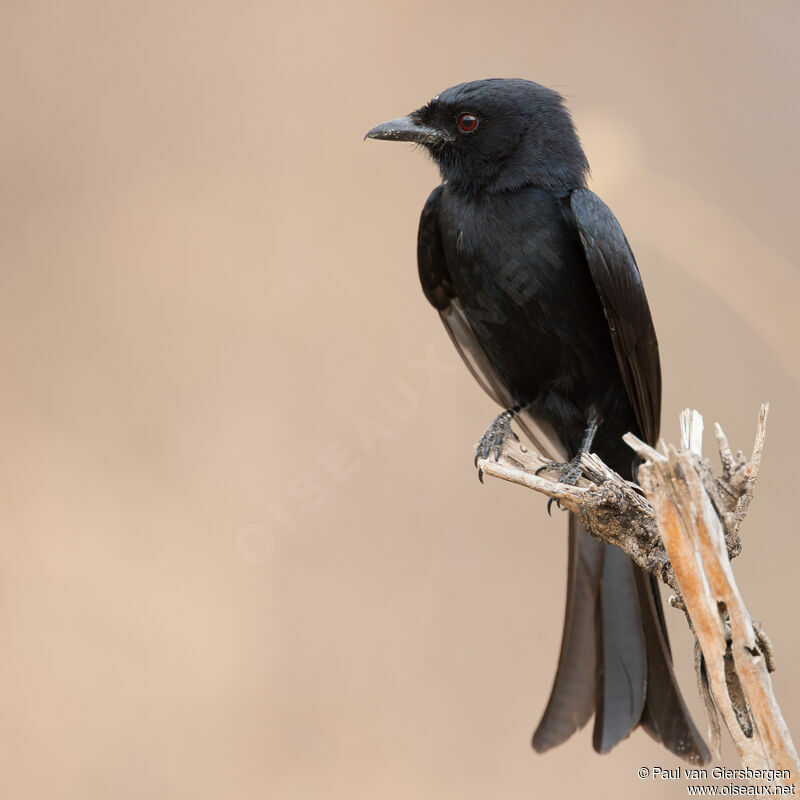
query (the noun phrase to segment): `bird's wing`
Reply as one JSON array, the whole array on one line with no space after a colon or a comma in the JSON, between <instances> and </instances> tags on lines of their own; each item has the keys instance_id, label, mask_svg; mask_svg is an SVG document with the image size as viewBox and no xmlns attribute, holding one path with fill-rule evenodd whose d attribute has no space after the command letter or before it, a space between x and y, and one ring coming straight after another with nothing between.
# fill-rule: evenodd
<instances>
[{"instance_id":1,"label":"bird's wing","mask_svg":"<svg viewBox=\"0 0 800 800\"><path fill-rule=\"evenodd\" d=\"M418 234L418 260L419 276L425 296L437 310L453 343L473 377L492 399L505 409L512 407L517 402L494 367L470 324L454 288L446 264L439 226L439 208L442 186L438 186L430 195L422 212ZM526 410L517 415L517 421L539 454L555 461L566 460L566 453L557 436L546 424L533 418Z\"/></svg>"},{"instance_id":2,"label":"bird's wing","mask_svg":"<svg viewBox=\"0 0 800 800\"><path fill-rule=\"evenodd\" d=\"M590 272L602 304L609 327L618 363L629 400L634 410L641 434L652 445L657 440L660 425L661 379L657 339L642 282L635 259L620 225L611 211L596 194L583 187L572 191L569 197L569 210L582 242Z\"/></svg>"}]
</instances>

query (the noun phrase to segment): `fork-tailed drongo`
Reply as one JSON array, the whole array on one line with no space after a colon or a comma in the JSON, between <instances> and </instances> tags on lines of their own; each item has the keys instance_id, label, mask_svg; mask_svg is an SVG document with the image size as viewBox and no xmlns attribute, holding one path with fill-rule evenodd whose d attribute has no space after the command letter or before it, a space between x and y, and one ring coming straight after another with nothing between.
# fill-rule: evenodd
<instances>
[{"instance_id":1,"label":"fork-tailed drongo","mask_svg":"<svg viewBox=\"0 0 800 800\"><path fill-rule=\"evenodd\" d=\"M498 417L479 444L478 455L495 455L514 415L539 449L555 460L574 460L562 472L566 480L577 478L575 455L590 446L605 462L627 478L635 479L635 463L621 437L627 430L654 444L659 430L661 382L657 340L638 268L622 229L611 211L586 185L588 163L561 95L530 81L493 79L460 84L441 93L420 109L369 130L368 138L412 142L424 146L439 167L443 183L432 191L423 210L418 235L418 270L426 297L439 312L454 343L479 384L508 412ZM571 516L566 610L559 664L549 701L533 738L533 748L543 752L563 742L595 714L594 749L606 753L639 725L674 753L694 763L707 762L710 754L693 724L675 682L663 614L655 582L617 548L597 542Z\"/></svg>"}]
</instances>

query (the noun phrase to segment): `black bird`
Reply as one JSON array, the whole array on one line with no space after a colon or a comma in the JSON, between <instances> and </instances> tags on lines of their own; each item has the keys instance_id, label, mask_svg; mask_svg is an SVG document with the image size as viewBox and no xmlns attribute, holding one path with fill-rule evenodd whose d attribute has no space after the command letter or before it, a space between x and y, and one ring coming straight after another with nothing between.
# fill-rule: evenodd
<instances>
[{"instance_id":1,"label":"black bird","mask_svg":"<svg viewBox=\"0 0 800 800\"><path fill-rule=\"evenodd\" d=\"M621 475L634 480L637 466L620 437L629 430L651 444L657 440L660 421L661 381L657 340L638 268L622 229L609 208L586 187L588 163L561 95L527 80L490 79L460 84L447 90L407 116L378 125L365 134L367 138L412 142L424 147L439 167L443 183L433 190L422 211L418 237L418 265L423 291L443 320L450 337L477 381L506 410L492 423L478 446L476 457L497 456L514 417L546 457L561 461L562 480L573 481L580 475L579 458L589 447ZM676 684L657 584L619 549L593 540L571 515L566 611L558 669L548 704L533 737L533 748L543 752L565 741L595 713L593 744L597 752L606 753L639 725L672 752L693 763L707 763L710 753L692 722Z\"/></svg>"}]
</instances>

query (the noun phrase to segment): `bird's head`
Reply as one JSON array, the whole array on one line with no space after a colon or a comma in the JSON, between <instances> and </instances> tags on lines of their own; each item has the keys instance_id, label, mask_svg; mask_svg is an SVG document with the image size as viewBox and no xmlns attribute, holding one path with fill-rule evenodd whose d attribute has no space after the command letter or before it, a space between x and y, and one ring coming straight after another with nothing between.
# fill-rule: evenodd
<instances>
[{"instance_id":1,"label":"bird's head","mask_svg":"<svg viewBox=\"0 0 800 800\"><path fill-rule=\"evenodd\" d=\"M489 79L460 84L437 95L428 104L406 116L386 122L371 129L365 138L413 142L426 148L438 165L443 178L457 191L470 194L508 191L528 184L550 189L566 188L584 185L588 166L571 118L559 93L538 84L520 79Z\"/></svg>"}]
</instances>

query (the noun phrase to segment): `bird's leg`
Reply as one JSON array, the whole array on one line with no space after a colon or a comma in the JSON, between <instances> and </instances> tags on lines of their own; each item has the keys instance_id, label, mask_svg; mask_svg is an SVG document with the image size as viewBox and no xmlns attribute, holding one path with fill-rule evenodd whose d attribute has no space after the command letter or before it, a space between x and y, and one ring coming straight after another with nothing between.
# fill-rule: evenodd
<instances>
[{"instance_id":1,"label":"bird's leg","mask_svg":"<svg viewBox=\"0 0 800 800\"><path fill-rule=\"evenodd\" d=\"M536 475L545 470L552 470L557 472L559 482L574 486L582 474L581 460L583 455L589 452L600 423L600 417L593 412L588 420L581 443L576 454L568 463L553 463L545 465L536 470ZM548 514L552 513L551 508L554 498L549 498L547 508Z\"/></svg>"},{"instance_id":2,"label":"bird's leg","mask_svg":"<svg viewBox=\"0 0 800 800\"><path fill-rule=\"evenodd\" d=\"M511 428L510 423L522 409L524 405L518 404L508 409L496 417L483 434L476 448L474 462L476 466L479 460L493 457L496 462L502 451L504 442L508 438L519 441L518 437ZM483 482L483 471L479 467L478 472L479 481Z\"/></svg>"}]
</instances>

